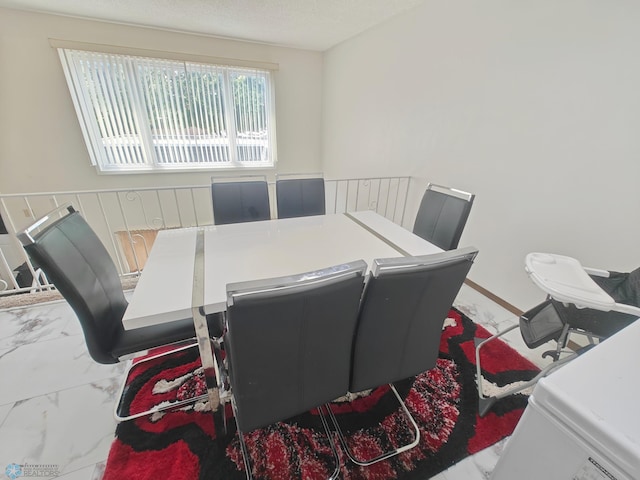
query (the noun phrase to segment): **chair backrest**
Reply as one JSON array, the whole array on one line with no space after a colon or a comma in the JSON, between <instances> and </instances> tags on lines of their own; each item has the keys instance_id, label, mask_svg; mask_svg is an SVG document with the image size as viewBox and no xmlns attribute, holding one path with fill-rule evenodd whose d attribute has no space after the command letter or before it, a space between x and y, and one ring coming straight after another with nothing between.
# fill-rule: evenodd
<instances>
[{"instance_id":1,"label":"chair backrest","mask_svg":"<svg viewBox=\"0 0 640 480\"><path fill-rule=\"evenodd\" d=\"M277 210L278 218L286 218L319 215L324 215L326 211L325 202L325 187L324 180L321 176L317 177L305 177L297 178L286 176L278 176L276 180L276 192Z\"/></svg>"},{"instance_id":2,"label":"chair backrest","mask_svg":"<svg viewBox=\"0 0 640 480\"><path fill-rule=\"evenodd\" d=\"M269 220L271 216L267 181L265 177L252 177L252 178L232 180L222 179L213 179L211 185L211 191L215 224L217 225L246 222L265 220Z\"/></svg>"},{"instance_id":3,"label":"chair backrest","mask_svg":"<svg viewBox=\"0 0 640 480\"><path fill-rule=\"evenodd\" d=\"M453 251L418 257L410 257L375 260L374 268L365 288L354 340L350 392L357 392L410 377L434 367L438 354L443 323L477 254L477 249L470 247Z\"/></svg>"},{"instance_id":4,"label":"chair backrest","mask_svg":"<svg viewBox=\"0 0 640 480\"><path fill-rule=\"evenodd\" d=\"M457 248L472 206L475 195L446 187L429 184L423 196L416 218L413 230L415 234L445 250L451 250Z\"/></svg>"},{"instance_id":5,"label":"chair backrest","mask_svg":"<svg viewBox=\"0 0 640 480\"><path fill-rule=\"evenodd\" d=\"M118 272L108 252L95 233L80 214L71 207L61 207L40 219L18 235L29 255L39 266L73 309L81 323L86 343L90 354L95 361L101 363L117 363L119 359L111 354L111 349L123 331L122 317L127 306ZM34 230L55 218L63 208L67 210L66 214L35 234Z\"/></svg>"},{"instance_id":6,"label":"chair backrest","mask_svg":"<svg viewBox=\"0 0 640 480\"><path fill-rule=\"evenodd\" d=\"M229 360L230 380L236 408L236 419L239 429L245 432L298 414L323 404L345 394L348 389L352 340L364 283L363 276L367 268L364 260L354 262L296 276L227 285L227 328L225 339L225 350Z\"/></svg>"}]
</instances>

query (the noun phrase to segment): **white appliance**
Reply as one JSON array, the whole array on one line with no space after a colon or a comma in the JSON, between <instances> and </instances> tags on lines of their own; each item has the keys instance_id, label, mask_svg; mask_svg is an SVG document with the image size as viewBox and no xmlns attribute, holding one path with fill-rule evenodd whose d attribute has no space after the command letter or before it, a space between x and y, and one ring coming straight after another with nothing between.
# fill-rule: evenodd
<instances>
[{"instance_id":1,"label":"white appliance","mask_svg":"<svg viewBox=\"0 0 640 480\"><path fill-rule=\"evenodd\" d=\"M493 473L492 480L640 480L640 319L572 362L540 381L536 386L524 414L507 444Z\"/></svg>"}]
</instances>

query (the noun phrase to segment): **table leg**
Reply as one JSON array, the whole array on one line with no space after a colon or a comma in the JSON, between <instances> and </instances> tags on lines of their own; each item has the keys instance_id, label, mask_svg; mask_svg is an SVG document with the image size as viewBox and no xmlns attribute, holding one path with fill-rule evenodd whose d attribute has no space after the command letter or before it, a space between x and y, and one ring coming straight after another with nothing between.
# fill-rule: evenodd
<instances>
[{"instance_id":1,"label":"table leg","mask_svg":"<svg viewBox=\"0 0 640 480\"><path fill-rule=\"evenodd\" d=\"M210 336L206 319L203 309L204 303L204 229L199 229L197 233L194 266L194 272L192 296L192 313L201 361L203 367L209 402L216 426L216 434L226 433L226 418L223 404L220 409L220 400L218 384L219 378L218 368L213 356L212 340ZM220 416L215 414L219 410Z\"/></svg>"}]
</instances>

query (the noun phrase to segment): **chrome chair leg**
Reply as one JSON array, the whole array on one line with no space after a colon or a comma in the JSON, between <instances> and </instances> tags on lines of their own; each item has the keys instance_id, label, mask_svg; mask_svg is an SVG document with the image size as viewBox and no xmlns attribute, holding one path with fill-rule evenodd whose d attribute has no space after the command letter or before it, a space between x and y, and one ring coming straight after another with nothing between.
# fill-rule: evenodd
<instances>
[{"instance_id":1,"label":"chrome chair leg","mask_svg":"<svg viewBox=\"0 0 640 480\"><path fill-rule=\"evenodd\" d=\"M340 426L337 418L332 411L329 405L325 405L334 426L337 432L342 446L349 459L355 464L361 466L368 466L399 454L417 446L420 440L420 433L419 428L401 397L393 385L389 384L391 390L395 395L408 422L411 426L413 431L413 440L407 444L384 453L376 457L369 459L364 459L356 458L355 454L348 445L345 435Z\"/></svg>"},{"instance_id":2,"label":"chrome chair leg","mask_svg":"<svg viewBox=\"0 0 640 480\"><path fill-rule=\"evenodd\" d=\"M123 397L129 375L133 368L150 361L167 356L172 355L198 346L194 343L180 347L155 355L143 358L137 362L130 364L125 373L125 376L118 393L118 401L114 410L114 416L117 422L127 421L160 412L170 410L174 410L187 405L201 401L205 401L209 394L204 394L199 396L175 402L170 405L158 406L148 410L134 414L126 415L122 413L123 403Z\"/></svg>"},{"instance_id":3,"label":"chrome chair leg","mask_svg":"<svg viewBox=\"0 0 640 480\"><path fill-rule=\"evenodd\" d=\"M519 327L518 325L513 325L508 328L495 334L489 338L483 339L476 337L474 337L476 365L476 375L477 387L479 398L479 413L482 418L489 411L497 399L494 397L487 397L484 395L483 382L480 359L480 349L489 342L498 338Z\"/></svg>"}]
</instances>

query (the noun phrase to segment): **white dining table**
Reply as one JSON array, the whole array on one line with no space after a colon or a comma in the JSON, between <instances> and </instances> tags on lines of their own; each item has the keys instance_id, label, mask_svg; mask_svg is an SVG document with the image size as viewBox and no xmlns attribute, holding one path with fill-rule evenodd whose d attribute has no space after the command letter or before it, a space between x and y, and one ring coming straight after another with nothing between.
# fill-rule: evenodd
<instances>
[{"instance_id":1,"label":"white dining table","mask_svg":"<svg viewBox=\"0 0 640 480\"><path fill-rule=\"evenodd\" d=\"M158 234L123 319L124 329L132 329L191 317L196 241L198 232L204 233L204 314L223 312L226 308L226 285L230 283L292 275L317 270L334 265L362 259L371 267L375 258L424 255L442 252L439 248L373 211L362 211L344 214L335 214L223 225L162 230Z\"/></svg>"},{"instance_id":2,"label":"white dining table","mask_svg":"<svg viewBox=\"0 0 640 480\"><path fill-rule=\"evenodd\" d=\"M361 259L372 269L374 259L440 253L441 249L373 211L356 212L222 225L161 230L153 245L145 266L123 318L124 328L128 330L193 317L211 403L214 407L219 400L215 382L216 373L205 315L226 311L226 287L229 283L295 275Z\"/></svg>"}]
</instances>

